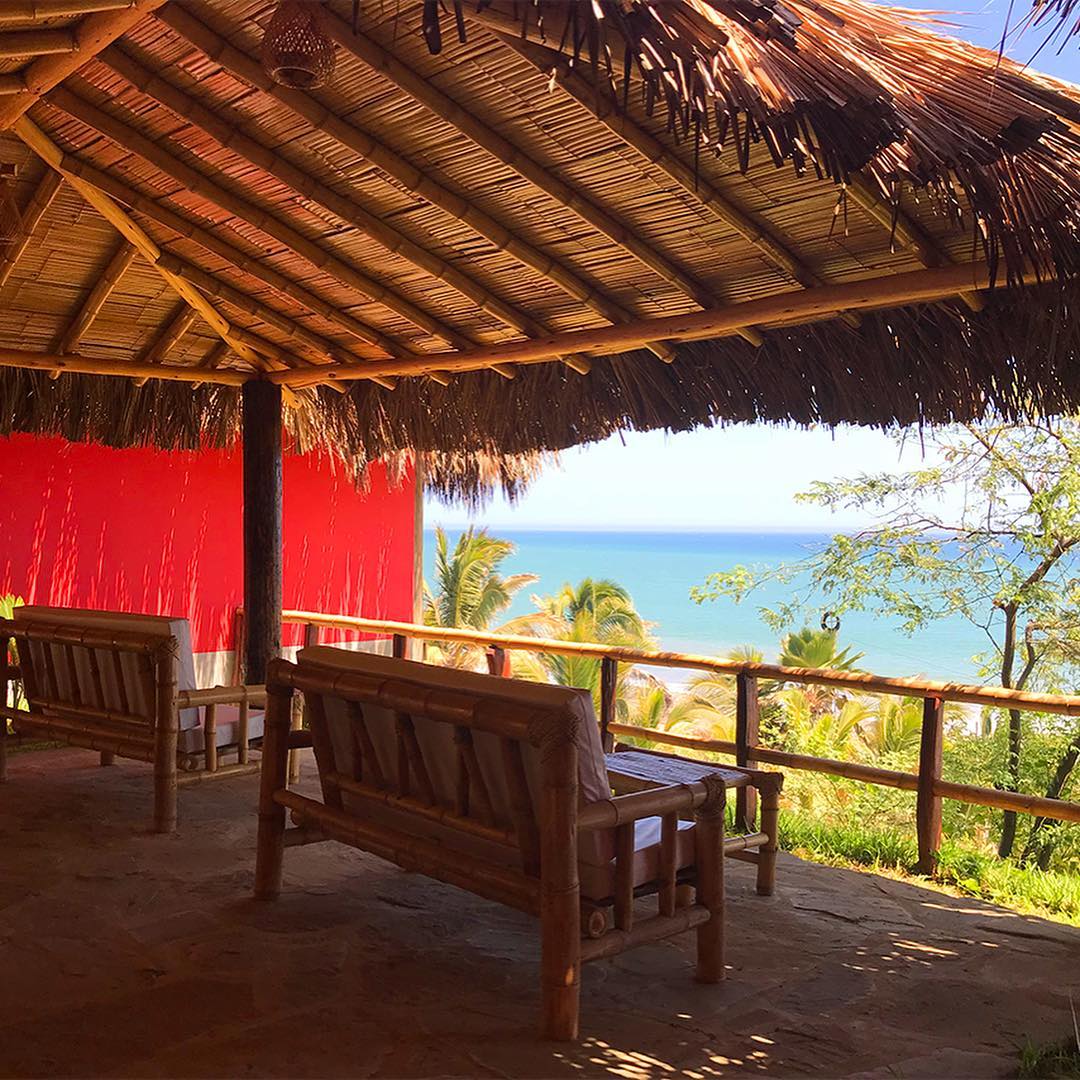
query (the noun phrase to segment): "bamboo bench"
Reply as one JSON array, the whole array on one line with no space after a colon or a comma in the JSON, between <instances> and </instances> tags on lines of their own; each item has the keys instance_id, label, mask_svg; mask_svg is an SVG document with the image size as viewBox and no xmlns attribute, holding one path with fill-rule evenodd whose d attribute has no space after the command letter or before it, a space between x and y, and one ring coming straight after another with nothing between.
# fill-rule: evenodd
<instances>
[{"instance_id":1,"label":"bamboo bench","mask_svg":"<svg viewBox=\"0 0 1080 1080\"><path fill-rule=\"evenodd\" d=\"M724 978L724 778L717 772L693 781L613 797L590 695L583 691L465 672L326 647L302 649L295 664L276 659L270 666L262 766L255 892L259 899L275 899L281 890L284 848L333 839L540 918L543 1031L551 1039L574 1039L578 1029L580 964L696 928L698 979L711 983ZM314 748L322 801L288 789L288 754L301 746ZM294 693L303 692L308 731L290 731ZM658 912L639 920L634 899L651 894L658 896ZM761 833L749 839L732 838L732 852L768 841ZM680 886L693 886L693 902L679 906Z\"/></svg>"},{"instance_id":2,"label":"bamboo bench","mask_svg":"<svg viewBox=\"0 0 1080 1080\"><path fill-rule=\"evenodd\" d=\"M0 707L17 735L28 735L99 751L102 765L111 765L117 756L154 764L154 829L168 833L177 827L177 786L200 780L254 772L260 767L250 756L252 742L262 738L265 694L261 685L196 689L189 627L186 619L72 609L29 606L17 608L12 620L0 620L0 659L5 661L0 682ZM8 707L8 687L17 676L29 711ZM6 722L0 732L0 780L5 778ZM220 758L225 751L236 752L236 763L223 766ZM18 668L7 668L6 659L14 643Z\"/></svg>"}]
</instances>

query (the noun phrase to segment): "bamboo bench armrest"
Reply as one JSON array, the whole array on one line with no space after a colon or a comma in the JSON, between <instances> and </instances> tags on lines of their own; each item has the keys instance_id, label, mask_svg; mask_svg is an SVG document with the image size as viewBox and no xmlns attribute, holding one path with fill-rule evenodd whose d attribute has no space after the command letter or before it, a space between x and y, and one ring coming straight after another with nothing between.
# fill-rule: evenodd
<instances>
[{"instance_id":1,"label":"bamboo bench armrest","mask_svg":"<svg viewBox=\"0 0 1080 1080\"><path fill-rule=\"evenodd\" d=\"M578 831L612 828L648 817L693 811L702 805L710 795L710 788L703 782L688 784L679 784L653 788L593 802L581 808L578 817Z\"/></svg>"},{"instance_id":2,"label":"bamboo bench armrest","mask_svg":"<svg viewBox=\"0 0 1080 1080\"><path fill-rule=\"evenodd\" d=\"M200 707L208 705L218 705L239 704L243 702L253 705L264 706L266 699L266 689L264 685L253 685L249 686L220 686L211 688L181 691L177 694L178 708Z\"/></svg>"}]
</instances>

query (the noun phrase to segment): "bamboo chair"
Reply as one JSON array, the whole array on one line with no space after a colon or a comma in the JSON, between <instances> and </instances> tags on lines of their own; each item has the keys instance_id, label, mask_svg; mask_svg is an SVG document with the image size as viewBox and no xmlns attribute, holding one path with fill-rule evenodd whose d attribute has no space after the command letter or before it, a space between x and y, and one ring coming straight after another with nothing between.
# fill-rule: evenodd
<instances>
[{"instance_id":1,"label":"bamboo chair","mask_svg":"<svg viewBox=\"0 0 1080 1080\"><path fill-rule=\"evenodd\" d=\"M577 1038L580 964L696 928L699 980L711 983L724 978L724 784L721 777L612 797L590 695L583 691L459 671L326 647L302 649L295 664L276 659L270 666L262 766L255 891L258 898L275 899L281 890L284 847L333 839L540 918L543 1031L549 1039ZM301 746L313 747L322 791L321 802L288 789L288 753ZM303 692L309 731L289 731L296 691ZM638 920L633 900L648 894L658 895L658 913ZM680 908L676 899L682 885L694 886L694 901ZM286 829L287 811L295 827Z\"/></svg>"},{"instance_id":2,"label":"bamboo chair","mask_svg":"<svg viewBox=\"0 0 1080 1080\"><path fill-rule=\"evenodd\" d=\"M251 743L262 738L265 691L260 685L196 689L189 627L186 619L72 609L27 606L16 609L13 620L0 620L0 658L6 658L13 642L18 659L18 669L2 668L0 707L18 735L29 735L99 751L102 765L111 765L118 755L154 764L154 830L169 833L176 828L178 786L199 780L256 772L260 765L251 759ZM29 712L8 707L8 685L18 676ZM0 780L5 778L6 724L0 734ZM235 764L221 765L224 752L236 752Z\"/></svg>"}]
</instances>

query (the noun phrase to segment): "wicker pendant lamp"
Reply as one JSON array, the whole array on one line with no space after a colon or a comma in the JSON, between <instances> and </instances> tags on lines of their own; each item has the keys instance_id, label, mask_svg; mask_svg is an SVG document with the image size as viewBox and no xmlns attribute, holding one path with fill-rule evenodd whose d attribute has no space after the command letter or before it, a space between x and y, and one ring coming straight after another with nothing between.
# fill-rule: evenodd
<instances>
[{"instance_id":1,"label":"wicker pendant lamp","mask_svg":"<svg viewBox=\"0 0 1080 1080\"><path fill-rule=\"evenodd\" d=\"M322 28L322 5L314 0L280 0L265 32L262 47L262 63L268 74L279 84L300 89L310 89L324 85L333 73L336 61L333 43Z\"/></svg>"},{"instance_id":2,"label":"wicker pendant lamp","mask_svg":"<svg viewBox=\"0 0 1080 1080\"><path fill-rule=\"evenodd\" d=\"M16 174L15 166L0 163L0 245L4 245L18 240L22 233L23 224L21 214L15 201L11 182Z\"/></svg>"}]
</instances>

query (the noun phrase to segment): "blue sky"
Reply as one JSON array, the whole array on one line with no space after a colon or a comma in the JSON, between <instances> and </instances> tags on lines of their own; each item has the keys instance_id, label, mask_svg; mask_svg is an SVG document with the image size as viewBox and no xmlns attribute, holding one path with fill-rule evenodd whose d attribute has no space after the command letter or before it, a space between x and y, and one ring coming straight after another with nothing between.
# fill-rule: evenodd
<instances>
[{"instance_id":1,"label":"blue sky","mask_svg":"<svg viewBox=\"0 0 1080 1080\"><path fill-rule=\"evenodd\" d=\"M668 436L663 433L629 434L563 453L559 464L541 477L515 507L498 498L476 518L494 528L723 529L759 528L826 531L860 525L867 519L843 513L837 515L794 502L794 495L816 479L912 466L923 460L917 435L909 435L901 449L893 436L863 429L810 430L740 425ZM1008 0L948 0L938 16L956 24L949 33L997 49L1008 12ZM1032 67L1061 78L1080 83L1080 49L1075 40L1059 53L1055 42L1040 51ZM1043 41L1041 35L1031 31L1007 41L1006 54L1027 63ZM470 521L466 510L428 504L427 523L456 527ZM1029 0L1016 0L1014 20L1029 9Z\"/></svg>"}]
</instances>

